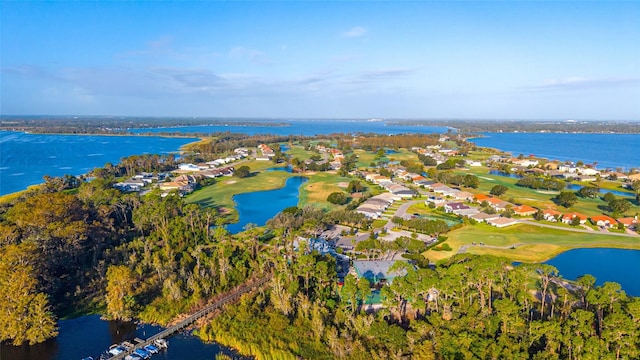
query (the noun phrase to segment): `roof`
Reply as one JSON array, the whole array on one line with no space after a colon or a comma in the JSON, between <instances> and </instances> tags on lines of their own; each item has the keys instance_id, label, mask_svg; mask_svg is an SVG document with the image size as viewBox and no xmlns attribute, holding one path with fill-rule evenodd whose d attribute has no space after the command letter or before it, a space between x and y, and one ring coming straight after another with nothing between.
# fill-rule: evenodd
<instances>
[{"instance_id":1,"label":"roof","mask_svg":"<svg viewBox=\"0 0 640 360\"><path fill-rule=\"evenodd\" d=\"M358 276L359 277L364 277L372 283L376 283L382 279L391 280L398 276L404 276L407 270L403 269L392 272L388 269L397 261L383 261L379 260L375 261L370 261L356 260L352 262Z\"/></svg>"},{"instance_id":2,"label":"roof","mask_svg":"<svg viewBox=\"0 0 640 360\"><path fill-rule=\"evenodd\" d=\"M482 201L489 199L490 197L484 194L475 194L474 197L476 200L481 202Z\"/></svg>"},{"instance_id":3,"label":"roof","mask_svg":"<svg viewBox=\"0 0 640 360\"><path fill-rule=\"evenodd\" d=\"M498 217L500 218L486 220L489 223L495 225L509 225L514 224L519 222L515 219L503 217Z\"/></svg>"},{"instance_id":4,"label":"roof","mask_svg":"<svg viewBox=\"0 0 640 360\"><path fill-rule=\"evenodd\" d=\"M624 225L629 226L638 223L638 219L634 217L628 217L624 218L620 218L616 220Z\"/></svg>"},{"instance_id":5,"label":"roof","mask_svg":"<svg viewBox=\"0 0 640 360\"><path fill-rule=\"evenodd\" d=\"M543 214L546 215L550 215L554 216L561 215L561 212L557 211L553 209L545 209L544 211L543 209Z\"/></svg>"},{"instance_id":6,"label":"roof","mask_svg":"<svg viewBox=\"0 0 640 360\"><path fill-rule=\"evenodd\" d=\"M521 205L513 208L513 211L516 213L524 213L537 212L537 209L527 205Z\"/></svg>"},{"instance_id":7,"label":"roof","mask_svg":"<svg viewBox=\"0 0 640 360\"><path fill-rule=\"evenodd\" d=\"M618 222L613 218L609 216L605 215L595 215L597 216L592 216L591 219L594 222L601 222L599 221L605 222L609 222L610 224L614 224Z\"/></svg>"},{"instance_id":8,"label":"roof","mask_svg":"<svg viewBox=\"0 0 640 360\"><path fill-rule=\"evenodd\" d=\"M585 215L580 213L574 212L570 212L572 213L567 213L563 215L563 219L572 219L576 217L580 218L582 220L586 220L588 217Z\"/></svg>"}]
</instances>

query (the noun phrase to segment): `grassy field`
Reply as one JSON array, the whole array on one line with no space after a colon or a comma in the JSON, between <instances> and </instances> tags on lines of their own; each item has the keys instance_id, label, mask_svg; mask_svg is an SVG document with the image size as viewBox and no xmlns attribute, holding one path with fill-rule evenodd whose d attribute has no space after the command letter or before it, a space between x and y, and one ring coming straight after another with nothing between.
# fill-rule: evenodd
<instances>
[{"instance_id":1,"label":"grassy field","mask_svg":"<svg viewBox=\"0 0 640 360\"><path fill-rule=\"evenodd\" d=\"M480 192L487 195L492 187L499 184L506 186L509 190L499 198L507 201L511 201L517 204L525 204L542 209L550 208L564 213L571 212L579 212L588 215L598 215L606 212L606 203L599 198L593 199L588 199L580 198L576 204L568 209L556 204L551 200L558 192L549 192L542 190L535 190L517 186L514 184L519 180L513 178L497 175L489 174L487 168L482 167L472 168L465 172L473 174L479 177L480 181L479 186L475 192ZM640 207L635 205L626 213L630 215L640 212Z\"/></svg>"},{"instance_id":2,"label":"grassy field","mask_svg":"<svg viewBox=\"0 0 640 360\"><path fill-rule=\"evenodd\" d=\"M307 204L326 209L331 209L339 207L328 202L327 199L328 195L335 192L345 191L348 183L354 179L350 177L342 177L333 172L318 172L316 173L310 173L309 179L301 188L299 205L303 206Z\"/></svg>"},{"instance_id":3,"label":"grassy field","mask_svg":"<svg viewBox=\"0 0 640 360\"><path fill-rule=\"evenodd\" d=\"M557 229L544 228L532 225L522 224L500 229L484 224L476 224L463 227L446 234L450 238L446 241L451 247L453 251L427 251L424 255L432 261L438 261L453 255L463 246L467 246L466 252L476 254L488 254L507 257L515 261L532 262L538 262L547 260L562 252L575 248L603 247L612 248L640 249L640 238L615 236L597 233L592 234L571 232ZM480 241L485 246L479 246ZM515 248L510 247L517 244ZM474 241L476 245L472 245Z\"/></svg>"},{"instance_id":4,"label":"grassy field","mask_svg":"<svg viewBox=\"0 0 640 360\"><path fill-rule=\"evenodd\" d=\"M375 152L368 151L356 149L353 153L358 156L357 167L360 168L365 168L369 167L371 162L377 163L379 161L400 161L404 160L417 161L418 159L416 154L406 149L400 149L397 153L389 154L381 158L376 159L375 156L376 156Z\"/></svg>"},{"instance_id":5,"label":"grassy field","mask_svg":"<svg viewBox=\"0 0 640 360\"><path fill-rule=\"evenodd\" d=\"M310 158L312 156L317 154L316 152L305 150L303 146L297 145L295 145L291 147L285 152L293 158L297 158L301 160L305 160Z\"/></svg>"}]
</instances>

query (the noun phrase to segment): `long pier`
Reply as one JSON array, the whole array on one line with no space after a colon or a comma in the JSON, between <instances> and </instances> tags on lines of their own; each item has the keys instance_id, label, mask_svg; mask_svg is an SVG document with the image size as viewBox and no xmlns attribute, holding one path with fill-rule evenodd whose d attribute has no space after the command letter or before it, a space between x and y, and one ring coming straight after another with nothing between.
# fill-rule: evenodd
<instances>
[{"instance_id":1,"label":"long pier","mask_svg":"<svg viewBox=\"0 0 640 360\"><path fill-rule=\"evenodd\" d=\"M123 359L128 355L134 353L136 349L140 349L147 345L152 344L159 339L164 339L189 326L199 319L206 316L221 307L236 300L242 295L262 286L268 282L272 277L272 273L270 273L256 281L252 282L246 283L228 293L216 301L193 314L176 324L146 339L147 340L136 339L136 344L123 353L114 356L108 359L113 360Z\"/></svg>"}]
</instances>

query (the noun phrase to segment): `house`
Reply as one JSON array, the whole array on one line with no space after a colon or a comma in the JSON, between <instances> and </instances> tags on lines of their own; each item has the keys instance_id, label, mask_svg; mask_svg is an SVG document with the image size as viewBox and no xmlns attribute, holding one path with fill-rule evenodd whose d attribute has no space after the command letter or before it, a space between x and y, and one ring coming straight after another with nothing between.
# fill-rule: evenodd
<instances>
[{"instance_id":1,"label":"house","mask_svg":"<svg viewBox=\"0 0 640 360\"><path fill-rule=\"evenodd\" d=\"M470 217L480 212L479 211L478 209L473 207L470 207L466 209L461 209L452 211L452 213L456 214L457 215L466 217Z\"/></svg>"},{"instance_id":2,"label":"house","mask_svg":"<svg viewBox=\"0 0 640 360\"><path fill-rule=\"evenodd\" d=\"M621 218L617 219L618 222L622 224L625 228L631 228L635 229L636 228L639 221L637 216L633 217L631 217Z\"/></svg>"},{"instance_id":3,"label":"house","mask_svg":"<svg viewBox=\"0 0 640 360\"><path fill-rule=\"evenodd\" d=\"M634 173L636 174L631 174L627 176L627 179L632 182L635 181L640 181L640 173Z\"/></svg>"},{"instance_id":4,"label":"house","mask_svg":"<svg viewBox=\"0 0 640 360\"><path fill-rule=\"evenodd\" d=\"M489 214L482 212L478 212L477 214L470 216L470 218L481 222L485 222L499 218L500 218L500 214Z\"/></svg>"},{"instance_id":5,"label":"house","mask_svg":"<svg viewBox=\"0 0 640 360\"><path fill-rule=\"evenodd\" d=\"M356 209L355 212L360 213L371 219L375 219L379 218L382 214L382 212L372 208L364 206L361 205L361 206Z\"/></svg>"},{"instance_id":6,"label":"house","mask_svg":"<svg viewBox=\"0 0 640 360\"><path fill-rule=\"evenodd\" d=\"M507 206L510 206L511 204L507 202L497 198L490 198L486 200L489 205L495 209L497 211L503 211L507 209Z\"/></svg>"},{"instance_id":7,"label":"house","mask_svg":"<svg viewBox=\"0 0 640 360\"><path fill-rule=\"evenodd\" d=\"M444 204L444 208L445 212L450 213L452 213L457 210L468 209L470 209L470 207L460 202L453 202L449 203Z\"/></svg>"},{"instance_id":8,"label":"house","mask_svg":"<svg viewBox=\"0 0 640 360\"><path fill-rule=\"evenodd\" d=\"M599 215L595 216L592 216L590 220L595 225L605 227L611 227L616 224L617 224L617 221L613 218L609 216L605 215Z\"/></svg>"},{"instance_id":9,"label":"house","mask_svg":"<svg viewBox=\"0 0 640 360\"><path fill-rule=\"evenodd\" d=\"M202 170L196 165L189 163L185 164L180 164L178 168L183 171L198 171Z\"/></svg>"},{"instance_id":10,"label":"house","mask_svg":"<svg viewBox=\"0 0 640 360\"><path fill-rule=\"evenodd\" d=\"M478 193L480 194L477 194L473 195L474 201L478 203L483 203L481 202L486 201L491 197L484 194Z\"/></svg>"},{"instance_id":11,"label":"house","mask_svg":"<svg viewBox=\"0 0 640 360\"><path fill-rule=\"evenodd\" d=\"M470 201L474 196L472 193L464 191L459 191L459 192L454 194L453 197L458 200L463 201Z\"/></svg>"},{"instance_id":12,"label":"house","mask_svg":"<svg viewBox=\"0 0 640 360\"><path fill-rule=\"evenodd\" d=\"M353 260L353 266L359 278L365 278L373 285L383 284L392 282L395 277L407 275L406 269L402 268L398 270L393 271L390 269L397 261L379 260L371 261L357 260ZM407 263L409 261L401 261Z\"/></svg>"},{"instance_id":13,"label":"house","mask_svg":"<svg viewBox=\"0 0 640 360\"><path fill-rule=\"evenodd\" d=\"M580 213L574 212L570 213L568 213L563 215L561 220L563 223L570 224L572 223L574 218L578 217L580 220L580 224L585 224L588 218L586 215Z\"/></svg>"},{"instance_id":14,"label":"house","mask_svg":"<svg viewBox=\"0 0 640 360\"><path fill-rule=\"evenodd\" d=\"M518 222L516 219L504 217L500 217L496 219L491 219L486 221L488 224L494 226L498 228L501 228L517 224Z\"/></svg>"},{"instance_id":15,"label":"house","mask_svg":"<svg viewBox=\"0 0 640 360\"><path fill-rule=\"evenodd\" d=\"M513 208L512 209L516 215L521 216L530 216L534 214L538 211L537 209L527 205L521 205Z\"/></svg>"},{"instance_id":16,"label":"house","mask_svg":"<svg viewBox=\"0 0 640 360\"><path fill-rule=\"evenodd\" d=\"M543 212L543 219L547 221L554 222L556 222L558 217L562 215L561 213L555 210L551 209L545 209Z\"/></svg>"},{"instance_id":17,"label":"house","mask_svg":"<svg viewBox=\"0 0 640 360\"><path fill-rule=\"evenodd\" d=\"M441 197L435 196L429 196L427 200L425 202L426 205L433 204L434 204L435 207L439 207L443 205L447 202L447 200Z\"/></svg>"}]
</instances>

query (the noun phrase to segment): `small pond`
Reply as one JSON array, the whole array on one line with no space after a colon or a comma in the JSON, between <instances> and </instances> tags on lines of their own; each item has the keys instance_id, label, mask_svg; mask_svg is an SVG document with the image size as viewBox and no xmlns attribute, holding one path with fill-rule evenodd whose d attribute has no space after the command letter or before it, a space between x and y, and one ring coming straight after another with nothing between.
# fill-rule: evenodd
<instances>
[{"instance_id":1,"label":"small pond","mask_svg":"<svg viewBox=\"0 0 640 360\"><path fill-rule=\"evenodd\" d=\"M237 233L243 231L245 226L250 223L260 226L264 225L267 221L286 208L297 205L299 200L299 187L309 179L301 176L295 176L287 179L284 187L279 189L246 193L233 196L239 215L239 222L227 226L227 230L232 233ZM276 168L284 170L286 168Z\"/></svg>"},{"instance_id":2,"label":"small pond","mask_svg":"<svg viewBox=\"0 0 640 360\"><path fill-rule=\"evenodd\" d=\"M519 179L520 178L522 178L523 177L516 174L508 173L502 171L496 170L491 170L490 169L489 174L507 177Z\"/></svg>"},{"instance_id":3,"label":"small pond","mask_svg":"<svg viewBox=\"0 0 640 360\"><path fill-rule=\"evenodd\" d=\"M621 191L606 189L600 188L599 191L601 194L612 193L613 195L625 197L633 197L634 195L633 193ZM567 184L566 188L570 190L577 191L584 187L583 185L574 184L568 183L570 184Z\"/></svg>"}]
</instances>

